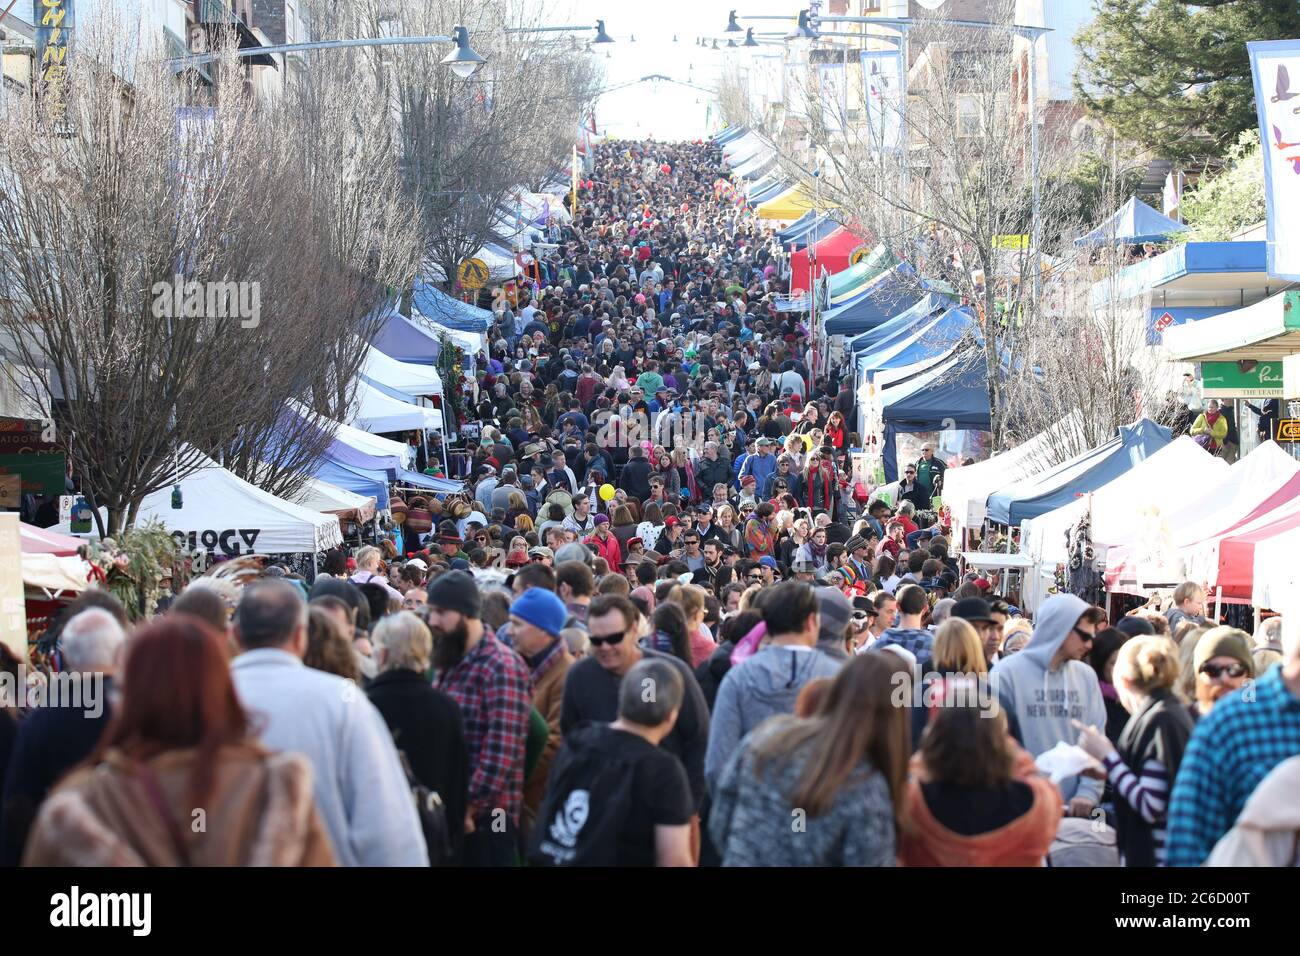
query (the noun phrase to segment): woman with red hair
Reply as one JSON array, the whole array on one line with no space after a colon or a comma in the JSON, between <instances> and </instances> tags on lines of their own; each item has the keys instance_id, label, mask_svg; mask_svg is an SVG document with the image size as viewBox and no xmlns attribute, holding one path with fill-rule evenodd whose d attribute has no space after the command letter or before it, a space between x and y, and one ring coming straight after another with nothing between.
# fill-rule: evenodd
<instances>
[{"instance_id":1,"label":"woman with red hair","mask_svg":"<svg viewBox=\"0 0 1300 956\"><path fill-rule=\"evenodd\" d=\"M249 715L237 699L221 637L203 621L183 614L171 614L142 627L129 642L121 682L123 698L92 757L54 789L41 808L22 862L29 866L334 866L335 856L313 798L311 765L300 755L273 753L256 742Z\"/></svg>"}]
</instances>

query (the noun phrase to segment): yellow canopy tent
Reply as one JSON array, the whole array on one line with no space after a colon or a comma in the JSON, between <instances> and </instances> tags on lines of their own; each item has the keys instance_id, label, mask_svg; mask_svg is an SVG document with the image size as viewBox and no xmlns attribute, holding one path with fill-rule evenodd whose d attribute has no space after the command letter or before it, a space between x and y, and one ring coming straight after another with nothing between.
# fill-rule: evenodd
<instances>
[{"instance_id":1,"label":"yellow canopy tent","mask_svg":"<svg viewBox=\"0 0 1300 956\"><path fill-rule=\"evenodd\" d=\"M815 207L813 201L800 186L795 186L761 204L757 208L756 213L759 218L778 220L796 220ZM823 200L818 205L819 209L830 208L834 205Z\"/></svg>"}]
</instances>

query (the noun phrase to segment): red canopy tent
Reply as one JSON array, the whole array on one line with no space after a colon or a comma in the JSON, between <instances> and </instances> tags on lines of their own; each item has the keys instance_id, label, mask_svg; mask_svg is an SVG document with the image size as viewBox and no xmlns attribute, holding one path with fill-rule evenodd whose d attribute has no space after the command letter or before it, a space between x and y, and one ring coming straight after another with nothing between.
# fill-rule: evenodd
<instances>
[{"instance_id":1,"label":"red canopy tent","mask_svg":"<svg viewBox=\"0 0 1300 956\"><path fill-rule=\"evenodd\" d=\"M26 554L50 554L61 557L76 555L83 540L24 523L20 523L20 531L21 553Z\"/></svg>"},{"instance_id":2,"label":"red canopy tent","mask_svg":"<svg viewBox=\"0 0 1300 956\"><path fill-rule=\"evenodd\" d=\"M817 273L820 277L823 267L829 275L841 272L849 267L851 257L855 250L865 247L864 240L846 228L840 227L815 244L817 264ZM810 246L797 250L791 257L791 292L798 290L811 291Z\"/></svg>"},{"instance_id":3,"label":"red canopy tent","mask_svg":"<svg viewBox=\"0 0 1300 956\"><path fill-rule=\"evenodd\" d=\"M1254 559L1255 545L1300 527L1300 499L1295 499L1282 505L1251 523L1239 527L1219 541L1217 578L1212 585L1221 589L1224 597L1247 601L1252 598L1255 564Z\"/></svg>"}]
</instances>

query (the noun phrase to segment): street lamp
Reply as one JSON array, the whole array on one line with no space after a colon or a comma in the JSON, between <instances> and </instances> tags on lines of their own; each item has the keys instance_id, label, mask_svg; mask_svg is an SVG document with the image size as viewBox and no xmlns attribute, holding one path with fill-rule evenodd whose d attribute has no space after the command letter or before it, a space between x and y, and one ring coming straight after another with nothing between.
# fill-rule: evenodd
<instances>
[{"instance_id":1,"label":"street lamp","mask_svg":"<svg viewBox=\"0 0 1300 956\"><path fill-rule=\"evenodd\" d=\"M597 44L612 43L614 42L613 38L609 36L605 29L605 22L597 19L596 26L597 35L592 42Z\"/></svg>"},{"instance_id":2,"label":"street lamp","mask_svg":"<svg viewBox=\"0 0 1300 956\"><path fill-rule=\"evenodd\" d=\"M799 11L798 15L797 26L793 32L786 37L790 40L815 40L817 37L817 32L809 25L809 13L807 9Z\"/></svg>"},{"instance_id":3,"label":"street lamp","mask_svg":"<svg viewBox=\"0 0 1300 956\"><path fill-rule=\"evenodd\" d=\"M366 37L328 40L250 47L228 51L209 51L168 58L168 63L179 68L187 68L211 62L228 54L237 58L345 48L455 43L457 48L440 62L450 67L459 78L469 78L486 60L470 47L468 30L462 26L456 26L451 36L422 36Z\"/></svg>"},{"instance_id":4,"label":"street lamp","mask_svg":"<svg viewBox=\"0 0 1300 956\"><path fill-rule=\"evenodd\" d=\"M742 28L738 23L736 10L732 9L729 13L729 22L724 32L733 33L738 32L742 32Z\"/></svg>"},{"instance_id":5,"label":"street lamp","mask_svg":"<svg viewBox=\"0 0 1300 956\"><path fill-rule=\"evenodd\" d=\"M746 29L746 37L742 45L747 48L757 47L761 44L754 38L754 31L752 27Z\"/></svg>"},{"instance_id":6,"label":"street lamp","mask_svg":"<svg viewBox=\"0 0 1300 956\"><path fill-rule=\"evenodd\" d=\"M456 26L453 31L453 36L456 48L439 62L443 64L449 66L453 73L461 79L469 79L486 60L470 47L468 31L464 26Z\"/></svg>"}]
</instances>

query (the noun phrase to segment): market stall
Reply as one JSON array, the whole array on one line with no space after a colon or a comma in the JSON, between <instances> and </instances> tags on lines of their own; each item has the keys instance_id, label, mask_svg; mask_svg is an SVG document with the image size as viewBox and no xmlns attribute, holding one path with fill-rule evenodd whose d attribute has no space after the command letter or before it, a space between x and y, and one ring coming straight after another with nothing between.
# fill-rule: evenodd
<instances>
[{"instance_id":1,"label":"market stall","mask_svg":"<svg viewBox=\"0 0 1300 956\"><path fill-rule=\"evenodd\" d=\"M1171 589L1187 577L1182 550L1237 526L1254 514L1268 501L1284 501L1300 471L1300 465L1275 442L1266 442L1228 468L1216 482L1197 488L1197 496L1178 508L1166 509L1162 528L1129 544L1110 548L1106 556L1106 586L1109 591L1147 596L1156 588Z\"/></svg>"},{"instance_id":2,"label":"market stall","mask_svg":"<svg viewBox=\"0 0 1300 956\"><path fill-rule=\"evenodd\" d=\"M1121 426L1116 436L1097 448L1089 450L1061 464L998 490L987 498L987 518L998 524L1018 527L1027 519L1035 518L1070 502L1077 495L1092 491L1111 481L1172 441L1171 430L1144 418L1130 425Z\"/></svg>"},{"instance_id":3,"label":"market stall","mask_svg":"<svg viewBox=\"0 0 1300 956\"><path fill-rule=\"evenodd\" d=\"M1024 606L1034 611L1052 592L1062 568L1072 560L1069 542L1075 533L1088 563L1099 562L1104 569L1107 548L1159 534L1167 511L1175 510L1198 497L1201 489L1218 482L1230 467L1221 458L1213 457L1188 436L1181 436L1133 465L1112 480L1051 511L1021 523L1020 552L1033 560L1034 571L1026 577L1021 599Z\"/></svg>"}]
</instances>

